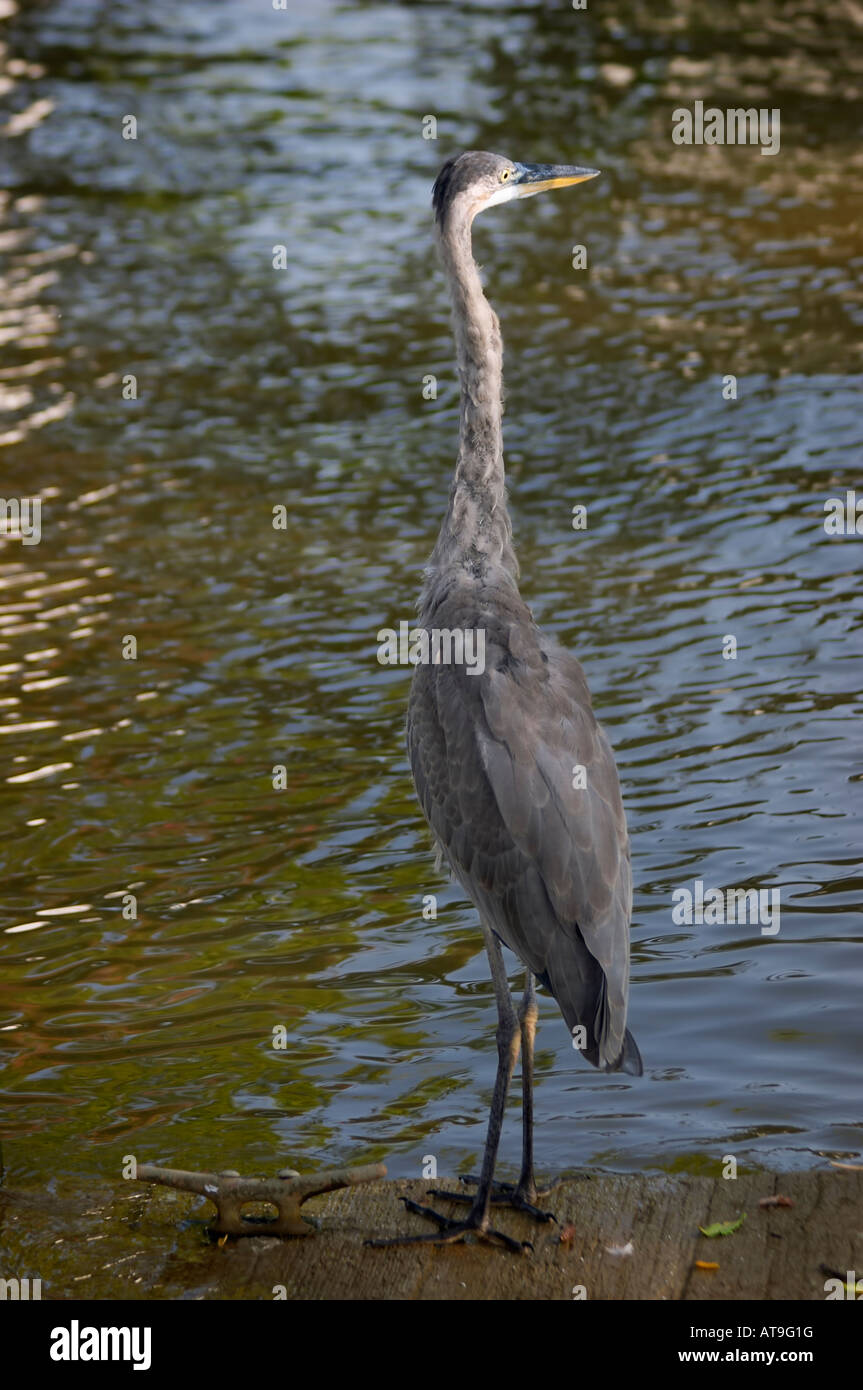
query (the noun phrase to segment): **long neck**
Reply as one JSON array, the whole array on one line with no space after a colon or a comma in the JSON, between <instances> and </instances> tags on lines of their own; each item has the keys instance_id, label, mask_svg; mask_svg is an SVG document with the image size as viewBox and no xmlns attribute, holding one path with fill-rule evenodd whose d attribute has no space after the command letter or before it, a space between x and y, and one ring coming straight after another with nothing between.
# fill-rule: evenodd
<instances>
[{"instance_id":1,"label":"long neck","mask_svg":"<svg viewBox=\"0 0 863 1390\"><path fill-rule=\"evenodd\" d=\"M447 510L429 567L433 573L462 567L480 579L491 566L504 568L514 580L519 570L511 542L511 526L507 510L502 439L502 342L498 320L484 294L479 272L472 254L469 215L452 213L440 231L440 247L451 295L461 393L459 451Z\"/></svg>"}]
</instances>

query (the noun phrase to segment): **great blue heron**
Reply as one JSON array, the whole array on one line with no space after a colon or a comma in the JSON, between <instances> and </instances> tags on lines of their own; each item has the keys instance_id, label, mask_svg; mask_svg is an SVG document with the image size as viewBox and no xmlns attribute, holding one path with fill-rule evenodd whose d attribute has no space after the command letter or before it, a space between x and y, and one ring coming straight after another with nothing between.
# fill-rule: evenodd
<instances>
[{"instance_id":1,"label":"great blue heron","mask_svg":"<svg viewBox=\"0 0 863 1390\"><path fill-rule=\"evenodd\" d=\"M626 1026L629 973L629 929L632 897L629 842L613 752L592 711L590 694L580 663L541 633L517 588L518 569L507 508L502 443L502 342L498 319L485 297L470 241L473 218L488 206L592 179L599 171L571 166L525 165L489 152L467 152L445 163L434 185L433 200L440 248L452 298L461 394L459 451L446 514L425 575L419 617L424 630L485 632L485 668L482 674L440 660L416 666L409 701L407 741L417 794L442 856L478 910L496 994L498 1065L482 1168L468 1215L458 1222L408 1200L407 1208L436 1222L433 1233L373 1243L455 1242L471 1232L516 1251L523 1245L489 1226L490 1202L504 1202L539 1218L533 1161L533 1051L537 1011L534 979L551 992L585 1057L598 1069L642 1074L641 1056ZM509 1084L521 1048L523 1052L523 1156L518 1184L493 1194L493 1176ZM515 1014L500 943L514 951L527 969L525 993Z\"/></svg>"}]
</instances>

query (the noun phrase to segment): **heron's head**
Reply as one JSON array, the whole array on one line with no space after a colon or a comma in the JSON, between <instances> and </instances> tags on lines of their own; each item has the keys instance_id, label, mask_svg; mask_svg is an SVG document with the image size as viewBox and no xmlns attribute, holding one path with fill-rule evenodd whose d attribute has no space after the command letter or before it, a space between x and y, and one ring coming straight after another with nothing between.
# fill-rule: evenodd
<instances>
[{"instance_id":1,"label":"heron's head","mask_svg":"<svg viewBox=\"0 0 863 1390\"><path fill-rule=\"evenodd\" d=\"M573 185L596 177L600 171L594 169L567 165L523 164L492 153L481 151L469 151L447 161L441 169L433 188L432 199L438 224L443 224L457 206L469 222L485 208L519 198L529 197L544 191Z\"/></svg>"}]
</instances>

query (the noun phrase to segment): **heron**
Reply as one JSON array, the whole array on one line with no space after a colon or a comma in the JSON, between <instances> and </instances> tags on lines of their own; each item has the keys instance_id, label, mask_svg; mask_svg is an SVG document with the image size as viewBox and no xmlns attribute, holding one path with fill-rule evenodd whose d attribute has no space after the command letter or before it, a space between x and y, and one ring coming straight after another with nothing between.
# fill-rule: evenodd
<instances>
[{"instance_id":1,"label":"heron","mask_svg":"<svg viewBox=\"0 0 863 1390\"><path fill-rule=\"evenodd\" d=\"M459 447L446 513L424 577L418 611L423 630L484 632L484 670L438 659L415 665L408 706L407 743L415 790L440 855L477 909L497 1002L497 1067L482 1165L474 1194L435 1192L470 1204L461 1221L404 1198L409 1210L434 1222L435 1230L373 1244L453 1243L472 1236L516 1252L525 1246L490 1225L491 1206L509 1205L540 1221L553 1218L539 1207L533 1156L533 1071L538 984L553 995L583 1057L601 1071L643 1074L640 1052L626 1025L629 987L629 935L632 901L630 847L616 764L609 741L595 716L581 663L541 631L518 591L518 568L507 505L502 437L502 341L499 321L485 294L472 249L472 222L487 207L592 180L599 170L569 165L523 164L493 153L471 150L445 162L435 182L432 197L438 246L450 291L460 387ZM522 1163L517 1184L494 1184L494 1173L509 1085L522 1052ZM516 1012L501 945L516 954L526 971L524 995Z\"/></svg>"}]
</instances>

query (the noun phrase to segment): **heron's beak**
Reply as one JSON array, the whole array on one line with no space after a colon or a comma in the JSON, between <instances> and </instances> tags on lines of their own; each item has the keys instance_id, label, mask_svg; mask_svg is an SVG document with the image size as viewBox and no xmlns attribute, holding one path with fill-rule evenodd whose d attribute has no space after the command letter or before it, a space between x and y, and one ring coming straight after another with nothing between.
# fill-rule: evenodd
<instances>
[{"instance_id":1,"label":"heron's beak","mask_svg":"<svg viewBox=\"0 0 863 1390\"><path fill-rule=\"evenodd\" d=\"M575 166L535 164L518 166L518 176L516 183L519 197L528 197L544 191L568 186L589 180L599 175L600 171L594 169Z\"/></svg>"}]
</instances>

